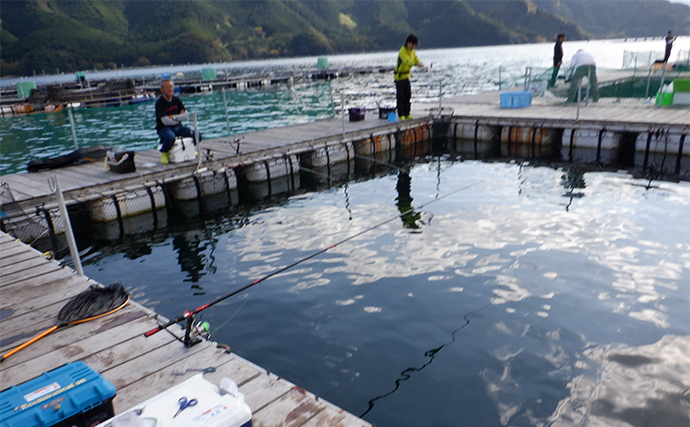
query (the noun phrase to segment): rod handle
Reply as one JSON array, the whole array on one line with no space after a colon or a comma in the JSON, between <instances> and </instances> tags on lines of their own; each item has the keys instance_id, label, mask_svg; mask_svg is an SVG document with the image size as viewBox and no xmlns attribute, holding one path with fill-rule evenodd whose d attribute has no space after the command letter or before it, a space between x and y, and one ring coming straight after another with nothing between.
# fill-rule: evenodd
<instances>
[{"instance_id":1,"label":"rod handle","mask_svg":"<svg viewBox=\"0 0 690 427\"><path fill-rule=\"evenodd\" d=\"M144 337L148 338L149 337L157 333L163 329L161 326L158 327L149 331L144 334Z\"/></svg>"},{"instance_id":2,"label":"rod handle","mask_svg":"<svg viewBox=\"0 0 690 427\"><path fill-rule=\"evenodd\" d=\"M58 329L58 325L56 325L42 333L16 348L10 351L4 355L0 357L0 362L4 361L7 358L37 341L46 336L57 329Z\"/></svg>"}]
</instances>

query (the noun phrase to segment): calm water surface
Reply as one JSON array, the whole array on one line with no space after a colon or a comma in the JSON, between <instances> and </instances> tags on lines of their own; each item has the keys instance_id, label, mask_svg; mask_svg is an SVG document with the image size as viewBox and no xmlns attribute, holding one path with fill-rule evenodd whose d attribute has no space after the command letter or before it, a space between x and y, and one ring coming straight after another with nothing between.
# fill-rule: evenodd
<instances>
[{"instance_id":1,"label":"calm water surface","mask_svg":"<svg viewBox=\"0 0 690 427\"><path fill-rule=\"evenodd\" d=\"M138 301L172 318L380 222L386 223L202 313L214 330L213 340L228 344L239 354L379 426L687 426L690 382L690 273L689 185L659 182L650 188L624 173L581 173L572 198L572 175L550 168L515 164L453 161L444 157L356 180L319 192L308 191L260 205L231 207L224 215L195 220L181 212L168 219L167 229L131 235L123 239L93 238L83 260L86 274L105 284L122 279ZM412 206L415 212L395 218Z\"/></svg>"}]
</instances>

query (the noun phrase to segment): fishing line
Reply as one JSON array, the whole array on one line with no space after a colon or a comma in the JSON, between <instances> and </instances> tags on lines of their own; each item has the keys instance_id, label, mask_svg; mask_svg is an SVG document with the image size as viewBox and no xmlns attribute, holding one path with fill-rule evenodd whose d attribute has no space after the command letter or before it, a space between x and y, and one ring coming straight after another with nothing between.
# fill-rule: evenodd
<instances>
[{"instance_id":1,"label":"fishing line","mask_svg":"<svg viewBox=\"0 0 690 427\"><path fill-rule=\"evenodd\" d=\"M219 326L214 328L216 332L222 328L224 326L238 314L238 313L248 301L255 293L258 288L255 288L252 292L242 303L230 317L223 323Z\"/></svg>"},{"instance_id":2,"label":"fishing line","mask_svg":"<svg viewBox=\"0 0 690 427\"><path fill-rule=\"evenodd\" d=\"M476 310L467 313L462 317L466 322L451 332L451 341L445 343L437 347L431 349L424 352L424 357L428 357L430 359L420 367L411 367L404 370L400 373L400 377L395 380L395 385L394 389L384 394L378 396L368 401L368 409L358 417L362 418L372 410L376 401L383 399L391 395L399 389L402 383L410 379L411 379L413 373L421 371L432 363L437 354L445 347L453 344L456 340L456 333L468 326L471 320L468 316L479 313L488 306L492 305L498 294L496 291L488 303ZM504 285L499 285L498 290L500 290Z\"/></svg>"},{"instance_id":3,"label":"fishing line","mask_svg":"<svg viewBox=\"0 0 690 427\"><path fill-rule=\"evenodd\" d=\"M223 296L217 298L211 302L201 306L194 310L187 310L181 315L145 333L144 336L148 337L174 324L193 318L193 316L245 290L250 288L294 267L332 249L397 219L414 212L416 208L412 208L408 210L349 236L341 240L283 267L279 268L268 274ZM479 181L452 191L419 206L417 210L436 202L437 202L457 193L464 191L477 185L484 181ZM189 329L191 322L188 322L188 329Z\"/></svg>"},{"instance_id":4,"label":"fishing line","mask_svg":"<svg viewBox=\"0 0 690 427\"><path fill-rule=\"evenodd\" d=\"M396 170L399 171L400 169L399 167L395 165L385 161L379 160L373 157L361 155L354 153L354 157L374 162L382 165L387 166Z\"/></svg>"},{"instance_id":5,"label":"fishing line","mask_svg":"<svg viewBox=\"0 0 690 427\"><path fill-rule=\"evenodd\" d=\"M352 211L350 208L350 203L348 189L348 180L344 180L343 190L345 197L345 208L348 213L348 220L353 220L353 215ZM300 166L299 170L311 173L318 176L322 176L326 177L330 181L335 181L335 180L330 173L323 173L316 170ZM334 185L329 182L329 186ZM348 170L348 179L350 174Z\"/></svg>"}]
</instances>

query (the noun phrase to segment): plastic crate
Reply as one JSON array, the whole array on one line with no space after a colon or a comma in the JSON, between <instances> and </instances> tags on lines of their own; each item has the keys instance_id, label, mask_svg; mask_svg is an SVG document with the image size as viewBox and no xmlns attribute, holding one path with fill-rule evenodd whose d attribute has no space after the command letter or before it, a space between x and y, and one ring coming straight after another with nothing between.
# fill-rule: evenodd
<instances>
[{"instance_id":1,"label":"plastic crate","mask_svg":"<svg viewBox=\"0 0 690 427\"><path fill-rule=\"evenodd\" d=\"M244 395L237 391L237 385L231 380L224 378L231 387L227 390L221 388L203 378L203 374L198 374L175 386L137 405L114 418L106 421L96 427L113 427L117 425L124 425L146 423L150 420L155 420L155 426L178 427L253 427L251 410L244 400ZM189 400L196 399L196 404L181 411L175 416L180 406L179 400L184 397Z\"/></svg>"},{"instance_id":2,"label":"plastic crate","mask_svg":"<svg viewBox=\"0 0 690 427\"><path fill-rule=\"evenodd\" d=\"M365 114L366 112L365 107L359 107L355 108L351 108L347 111L349 111L349 121L361 121L365 119Z\"/></svg>"},{"instance_id":3,"label":"plastic crate","mask_svg":"<svg viewBox=\"0 0 690 427\"><path fill-rule=\"evenodd\" d=\"M676 92L686 93L690 92L690 78L676 78L673 80L674 90Z\"/></svg>"},{"instance_id":4,"label":"plastic crate","mask_svg":"<svg viewBox=\"0 0 690 427\"><path fill-rule=\"evenodd\" d=\"M505 92L500 94L500 108L523 108L531 105L533 93L530 91L515 91L513 92Z\"/></svg>"},{"instance_id":5,"label":"plastic crate","mask_svg":"<svg viewBox=\"0 0 690 427\"><path fill-rule=\"evenodd\" d=\"M0 393L0 427L90 427L114 416L112 401L116 394L115 387L82 361L69 363L26 382L9 388Z\"/></svg>"}]
</instances>

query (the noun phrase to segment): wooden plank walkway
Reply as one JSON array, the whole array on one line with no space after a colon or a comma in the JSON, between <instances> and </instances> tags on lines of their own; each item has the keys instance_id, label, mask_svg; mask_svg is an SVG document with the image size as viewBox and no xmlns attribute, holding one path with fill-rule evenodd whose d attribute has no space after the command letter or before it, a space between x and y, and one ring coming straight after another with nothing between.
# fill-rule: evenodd
<instances>
[{"instance_id":1,"label":"wooden plank walkway","mask_svg":"<svg viewBox=\"0 0 690 427\"><path fill-rule=\"evenodd\" d=\"M578 118L577 105L564 102L563 98L549 98L535 97L530 107L512 109L500 108L500 94L507 91L500 91L462 97L443 99L444 114L450 114L450 108L454 117L484 122L503 123L560 123L564 125L578 125L584 127L619 129L625 129L631 131L646 131L652 128L664 128L673 127L680 131L690 131L690 108L672 107L657 107L636 99L624 99L602 98L596 103L581 105Z\"/></svg>"},{"instance_id":2,"label":"wooden plank walkway","mask_svg":"<svg viewBox=\"0 0 690 427\"><path fill-rule=\"evenodd\" d=\"M679 133L690 133L690 110L686 108L658 108L653 105L643 104L641 100L623 100L603 99L580 108L579 115L575 104L566 104L560 99L534 98L532 106L526 108L508 109L500 108L500 92L490 92L482 94L442 100L442 109L438 111L438 103L414 103L412 112L416 119L412 121L390 123L379 119L377 112L368 112L365 120L358 122L343 121L340 117L280 128L272 128L229 137L201 141L202 151L210 148L214 158L207 166L217 167L224 166L231 167L252 162L261 157L304 151L317 146L365 137L371 134L385 134L430 123L435 119L478 121L482 124L519 125L552 125L550 126L619 129L641 132L672 127ZM0 180L8 183L14 197L26 210L42 203L51 203L53 198L47 179L58 176L66 200L93 197L129 186L168 179L175 176L188 175L197 168L197 162L191 161L180 164L161 165L158 151L153 149L136 152L137 172L122 174L106 171L103 163L98 162L33 173L21 173L1 176ZM235 138L242 138L239 156L235 154L235 145L230 142Z\"/></svg>"},{"instance_id":3,"label":"wooden plank walkway","mask_svg":"<svg viewBox=\"0 0 690 427\"><path fill-rule=\"evenodd\" d=\"M48 180L54 176L58 177L66 200L94 197L103 197L103 193L149 182L162 181L178 176L191 174L197 167L196 161L164 165L160 164L160 154L155 148L155 141L151 142L152 149L137 152L135 156L137 169L134 173L120 174L106 170L103 162L84 164L33 173L20 173L1 176L0 181L5 181L9 186L15 199L24 209L30 209L42 203L52 203L54 198L53 194L49 187ZM343 121L339 118L335 118L281 128L272 128L231 137L205 140L201 141L202 154L205 158L206 149L210 148L213 156L212 161L203 163L206 166L217 168L223 166L232 167L253 162L266 157L277 156L307 150L330 143L371 135L373 133L389 131L393 129L418 126L421 122L404 124L403 122L393 123L378 119L372 112L366 120L357 122ZM240 144L240 153L236 156L235 145L231 142L236 138L242 138Z\"/></svg>"},{"instance_id":4,"label":"wooden plank walkway","mask_svg":"<svg viewBox=\"0 0 690 427\"><path fill-rule=\"evenodd\" d=\"M62 328L8 358L0 364L0 390L26 381L68 362L82 360L113 384L117 390L114 406L116 415L191 377L195 372L179 376L170 374L174 367L183 364L196 368L217 367L217 372L203 375L206 379L218 385L223 377L234 379L253 413L254 426L315 427L319 426L364 427L370 424L278 376L209 341L187 348L172 334L183 336L182 328L177 325L168 332L163 331L148 338L143 337L144 333L156 327L155 314L134 302L130 302L125 308L105 317L81 324ZM41 332L55 325L58 312L67 301L96 282L43 257L38 251L0 232L0 350L3 354Z\"/></svg>"}]
</instances>

